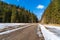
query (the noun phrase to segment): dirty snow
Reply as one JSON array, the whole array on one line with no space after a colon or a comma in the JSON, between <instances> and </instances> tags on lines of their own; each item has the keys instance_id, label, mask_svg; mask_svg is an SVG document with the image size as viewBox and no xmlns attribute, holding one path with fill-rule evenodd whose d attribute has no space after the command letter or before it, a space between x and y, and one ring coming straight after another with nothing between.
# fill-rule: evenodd
<instances>
[{"instance_id":1,"label":"dirty snow","mask_svg":"<svg viewBox=\"0 0 60 40\"><path fill-rule=\"evenodd\" d=\"M43 37L42 32L41 34L41 30L38 24L37 30L37 34L39 37Z\"/></svg>"}]
</instances>

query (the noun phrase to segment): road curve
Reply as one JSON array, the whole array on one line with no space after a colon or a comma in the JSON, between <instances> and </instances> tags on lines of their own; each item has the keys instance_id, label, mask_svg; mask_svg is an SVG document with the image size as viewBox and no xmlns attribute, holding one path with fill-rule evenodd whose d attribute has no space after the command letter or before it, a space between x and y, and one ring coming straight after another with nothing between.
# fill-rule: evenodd
<instances>
[{"instance_id":1,"label":"road curve","mask_svg":"<svg viewBox=\"0 0 60 40\"><path fill-rule=\"evenodd\" d=\"M24 29L18 30L14 32L8 34L2 35L0 35L0 40L42 40L37 36L36 31L37 25L33 25L29 27Z\"/></svg>"}]
</instances>

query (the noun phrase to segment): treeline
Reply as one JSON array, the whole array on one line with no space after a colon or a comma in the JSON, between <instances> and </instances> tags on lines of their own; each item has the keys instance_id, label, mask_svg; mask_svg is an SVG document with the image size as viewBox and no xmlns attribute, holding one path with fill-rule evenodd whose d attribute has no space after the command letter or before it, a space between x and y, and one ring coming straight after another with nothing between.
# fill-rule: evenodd
<instances>
[{"instance_id":1,"label":"treeline","mask_svg":"<svg viewBox=\"0 0 60 40\"><path fill-rule=\"evenodd\" d=\"M5 2L0 1L0 23L34 23L38 22L38 20L36 16L33 12L30 12L30 11L18 6L13 5L5 3Z\"/></svg>"},{"instance_id":2,"label":"treeline","mask_svg":"<svg viewBox=\"0 0 60 40\"><path fill-rule=\"evenodd\" d=\"M42 18L41 22L49 24L60 24L60 0L51 0L51 2L47 9L45 11L42 17Z\"/></svg>"}]
</instances>

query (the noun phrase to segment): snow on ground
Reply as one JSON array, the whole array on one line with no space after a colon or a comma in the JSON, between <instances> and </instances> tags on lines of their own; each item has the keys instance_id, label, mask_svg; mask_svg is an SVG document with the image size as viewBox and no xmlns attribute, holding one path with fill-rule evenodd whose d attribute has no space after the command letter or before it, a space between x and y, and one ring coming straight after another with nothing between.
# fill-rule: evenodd
<instances>
[{"instance_id":1,"label":"snow on ground","mask_svg":"<svg viewBox=\"0 0 60 40\"><path fill-rule=\"evenodd\" d=\"M52 32L56 35L60 37L60 30L59 30L55 28L47 28L48 30Z\"/></svg>"},{"instance_id":2,"label":"snow on ground","mask_svg":"<svg viewBox=\"0 0 60 40\"><path fill-rule=\"evenodd\" d=\"M50 28L54 28L60 30L60 26L56 26L48 25L44 25L45 27Z\"/></svg>"},{"instance_id":3,"label":"snow on ground","mask_svg":"<svg viewBox=\"0 0 60 40\"><path fill-rule=\"evenodd\" d=\"M22 25L26 25L28 23L0 23L0 29L3 29L10 26Z\"/></svg>"},{"instance_id":4,"label":"snow on ground","mask_svg":"<svg viewBox=\"0 0 60 40\"><path fill-rule=\"evenodd\" d=\"M39 37L43 37L42 32L41 34L41 30L38 24L37 30L37 34Z\"/></svg>"},{"instance_id":5,"label":"snow on ground","mask_svg":"<svg viewBox=\"0 0 60 40\"><path fill-rule=\"evenodd\" d=\"M11 30L5 31L0 33L0 35L6 34L16 31L20 29L26 28L32 25L28 25L23 27L22 27Z\"/></svg>"},{"instance_id":6,"label":"snow on ground","mask_svg":"<svg viewBox=\"0 0 60 40\"><path fill-rule=\"evenodd\" d=\"M45 39L46 40L60 40L59 36L57 36L52 32L51 32L44 27L44 25L39 24L39 28L40 27L42 32Z\"/></svg>"},{"instance_id":7,"label":"snow on ground","mask_svg":"<svg viewBox=\"0 0 60 40\"><path fill-rule=\"evenodd\" d=\"M60 37L60 27L54 26L52 26L46 25L46 28L50 31L54 33L56 35Z\"/></svg>"}]
</instances>

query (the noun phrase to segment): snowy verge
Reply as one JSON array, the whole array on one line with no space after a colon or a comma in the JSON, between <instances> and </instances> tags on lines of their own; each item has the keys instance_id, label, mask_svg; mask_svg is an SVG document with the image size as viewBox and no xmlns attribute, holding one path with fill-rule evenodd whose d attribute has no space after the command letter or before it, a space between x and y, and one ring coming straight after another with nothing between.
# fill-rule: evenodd
<instances>
[{"instance_id":1,"label":"snowy verge","mask_svg":"<svg viewBox=\"0 0 60 40\"><path fill-rule=\"evenodd\" d=\"M45 27L50 28L54 28L60 30L60 26L56 26L48 25L44 25Z\"/></svg>"},{"instance_id":2,"label":"snowy verge","mask_svg":"<svg viewBox=\"0 0 60 40\"><path fill-rule=\"evenodd\" d=\"M1 32L0 35L8 34L9 33L22 29L26 28L32 25L27 25L29 26L21 27L16 29L5 31L6 32Z\"/></svg>"},{"instance_id":3,"label":"snowy verge","mask_svg":"<svg viewBox=\"0 0 60 40\"><path fill-rule=\"evenodd\" d=\"M60 40L58 36L57 36L53 33L46 29L43 25L39 24L39 28L40 27L43 34L45 40Z\"/></svg>"},{"instance_id":4,"label":"snowy verge","mask_svg":"<svg viewBox=\"0 0 60 40\"><path fill-rule=\"evenodd\" d=\"M41 30L38 24L37 30L37 34L39 37L43 37Z\"/></svg>"},{"instance_id":5,"label":"snowy verge","mask_svg":"<svg viewBox=\"0 0 60 40\"><path fill-rule=\"evenodd\" d=\"M28 25L28 23L0 23L0 29L8 28L9 26L13 27L14 26L15 27L17 25Z\"/></svg>"}]
</instances>

